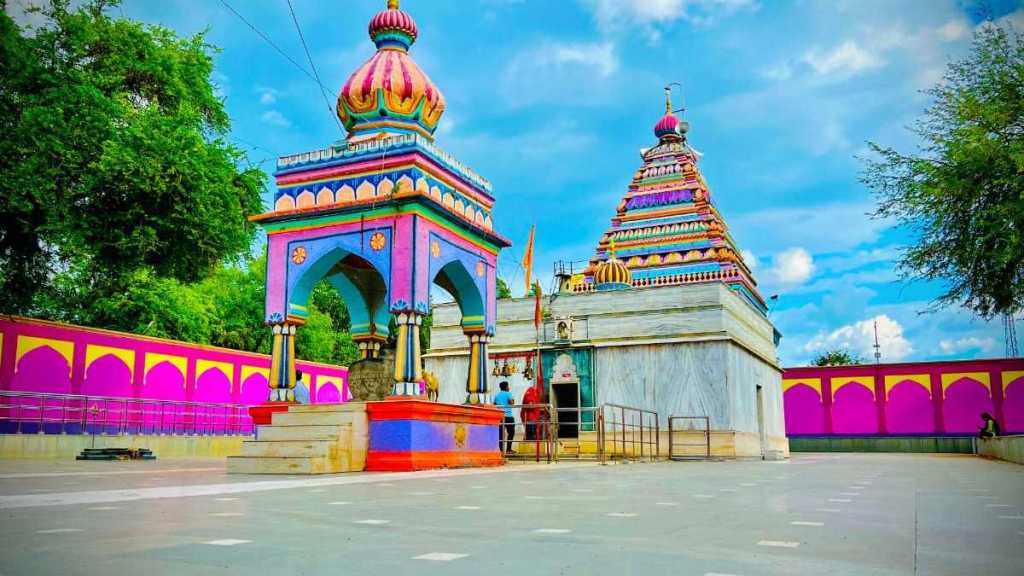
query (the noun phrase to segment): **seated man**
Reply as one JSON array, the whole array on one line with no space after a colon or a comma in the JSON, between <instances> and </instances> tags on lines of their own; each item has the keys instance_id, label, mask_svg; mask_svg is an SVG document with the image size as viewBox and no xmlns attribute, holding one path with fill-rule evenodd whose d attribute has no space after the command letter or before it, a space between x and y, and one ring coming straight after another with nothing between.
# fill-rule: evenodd
<instances>
[{"instance_id":1,"label":"seated man","mask_svg":"<svg viewBox=\"0 0 1024 576\"><path fill-rule=\"evenodd\" d=\"M999 426L997 422L988 412L980 414L983 421L983 425L979 430L979 438L993 438L999 436Z\"/></svg>"}]
</instances>

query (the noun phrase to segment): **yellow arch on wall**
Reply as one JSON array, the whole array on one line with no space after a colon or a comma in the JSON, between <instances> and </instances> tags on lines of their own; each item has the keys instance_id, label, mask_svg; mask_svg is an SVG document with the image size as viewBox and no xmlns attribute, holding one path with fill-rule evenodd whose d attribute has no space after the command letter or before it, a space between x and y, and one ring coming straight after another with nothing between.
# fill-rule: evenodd
<instances>
[{"instance_id":1,"label":"yellow arch on wall","mask_svg":"<svg viewBox=\"0 0 1024 576\"><path fill-rule=\"evenodd\" d=\"M980 383L988 390L991 398L991 387L990 376L988 372L971 372L969 373L950 373L941 375L941 379L943 395L944 400L946 396L946 390L954 383L962 379L969 379Z\"/></svg>"},{"instance_id":2,"label":"yellow arch on wall","mask_svg":"<svg viewBox=\"0 0 1024 576\"><path fill-rule=\"evenodd\" d=\"M148 380L148 375L152 368L164 362L166 362L177 368L185 380L187 380L187 368L188 362L186 358L178 356L151 353L147 353L145 357L144 368L144 380ZM183 386L187 386L187 382L183 382Z\"/></svg>"},{"instance_id":3,"label":"yellow arch on wall","mask_svg":"<svg viewBox=\"0 0 1024 576\"><path fill-rule=\"evenodd\" d=\"M820 399L822 395L822 382L820 378L795 378L793 379L783 379L782 384L782 389L784 393L794 386L802 384L816 390Z\"/></svg>"},{"instance_id":4,"label":"yellow arch on wall","mask_svg":"<svg viewBox=\"0 0 1024 576\"><path fill-rule=\"evenodd\" d=\"M377 187L377 196L386 196L391 194L394 190L394 183L390 179L385 177L380 182Z\"/></svg>"},{"instance_id":5,"label":"yellow arch on wall","mask_svg":"<svg viewBox=\"0 0 1024 576\"><path fill-rule=\"evenodd\" d=\"M336 202L341 203L346 202L350 202L355 201L356 197L355 190L350 186L346 184L340 187L336 194Z\"/></svg>"},{"instance_id":6,"label":"yellow arch on wall","mask_svg":"<svg viewBox=\"0 0 1024 576\"><path fill-rule=\"evenodd\" d=\"M317 205L329 205L334 203L335 201L334 193L327 187L323 187L317 194Z\"/></svg>"},{"instance_id":7,"label":"yellow arch on wall","mask_svg":"<svg viewBox=\"0 0 1024 576\"><path fill-rule=\"evenodd\" d=\"M270 374L270 370L267 368L243 365L241 369L241 374L240 376L241 380L240 385L244 383L250 376L257 373L262 374L269 382Z\"/></svg>"},{"instance_id":8,"label":"yellow arch on wall","mask_svg":"<svg viewBox=\"0 0 1024 576\"><path fill-rule=\"evenodd\" d=\"M402 193L409 192L413 190L414 186L413 180L407 175L402 175L404 176L399 177L396 183L396 193Z\"/></svg>"},{"instance_id":9,"label":"yellow arch on wall","mask_svg":"<svg viewBox=\"0 0 1024 576\"><path fill-rule=\"evenodd\" d=\"M3 350L3 340L4 335L1 331L0 334L0 366L2 366Z\"/></svg>"},{"instance_id":10,"label":"yellow arch on wall","mask_svg":"<svg viewBox=\"0 0 1024 576\"><path fill-rule=\"evenodd\" d=\"M832 399L834 400L837 392L846 385L851 384L857 384L863 386L871 393L872 399L875 399L874 384L874 376L853 376L851 377L846 377L832 378L831 382L832 386L831 389Z\"/></svg>"},{"instance_id":11,"label":"yellow arch on wall","mask_svg":"<svg viewBox=\"0 0 1024 576\"><path fill-rule=\"evenodd\" d=\"M198 359L196 365L196 379L197 385L200 378L204 373L210 370L218 370L225 376L226 376L232 387L234 384L233 380L234 366L230 363L202 359Z\"/></svg>"},{"instance_id":12,"label":"yellow arch on wall","mask_svg":"<svg viewBox=\"0 0 1024 576\"><path fill-rule=\"evenodd\" d=\"M930 376L927 374L917 374L915 375L886 375L884 379L884 383L886 399L888 400L891 390L897 385L903 382L913 382L923 387L928 393L930 399L931 397L931 387Z\"/></svg>"},{"instance_id":13,"label":"yellow arch on wall","mask_svg":"<svg viewBox=\"0 0 1024 576\"><path fill-rule=\"evenodd\" d=\"M93 362L101 358L109 355L115 357L125 364L129 371L130 379L134 377L135 350L89 344L86 349L85 366L86 373Z\"/></svg>"},{"instance_id":14,"label":"yellow arch on wall","mask_svg":"<svg viewBox=\"0 0 1024 576\"><path fill-rule=\"evenodd\" d=\"M41 347L49 347L62 356L67 362L69 374L73 363L74 345L73 341L60 340L28 336L18 336L16 349L15 362L15 372L17 372L18 367L23 356Z\"/></svg>"},{"instance_id":15,"label":"yellow arch on wall","mask_svg":"<svg viewBox=\"0 0 1024 576\"><path fill-rule=\"evenodd\" d=\"M375 193L375 189L372 183L369 182L369 180L365 180L361 183L360 183L356 189L356 199L359 200L368 199L374 197Z\"/></svg>"},{"instance_id":16,"label":"yellow arch on wall","mask_svg":"<svg viewBox=\"0 0 1024 576\"><path fill-rule=\"evenodd\" d=\"M342 401L346 400L344 397L343 378L336 376L322 375L318 375L315 382L316 394L318 394L321 387L332 383L338 391Z\"/></svg>"},{"instance_id":17,"label":"yellow arch on wall","mask_svg":"<svg viewBox=\"0 0 1024 576\"><path fill-rule=\"evenodd\" d=\"M316 202L314 194L309 190L303 190L297 197L295 202L296 208L306 208L315 206Z\"/></svg>"},{"instance_id":18,"label":"yellow arch on wall","mask_svg":"<svg viewBox=\"0 0 1024 576\"><path fill-rule=\"evenodd\" d=\"M418 194L425 195L430 195L429 185L425 177L419 177L416 181L415 188ZM440 196L440 194L437 195Z\"/></svg>"},{"instance_id":19,"label":"yellow arch on wall","mask_svg":"<svg viewBox=\"0 0 1024 576\"><path fill-rule=\"evenodd\" d=\"M1024 371L1003 371L1001 375L1002 390L1005 392L1010 384L1020 378L1024 377ZM2 345L2 334L0 334L0 345Z\"/></svg>"},{"instance_id":20,"label":"yellow arch on wall","mask_svg":"<svg viewBox=\"0 0 1024 576\"><path fill-rule=\"evenodd\" d=\"M289 195L285 194L278 199L275 204L275 210L280 211L291 210L295 208L295 203L293 198Z\"/></svg>"}]
</instances>

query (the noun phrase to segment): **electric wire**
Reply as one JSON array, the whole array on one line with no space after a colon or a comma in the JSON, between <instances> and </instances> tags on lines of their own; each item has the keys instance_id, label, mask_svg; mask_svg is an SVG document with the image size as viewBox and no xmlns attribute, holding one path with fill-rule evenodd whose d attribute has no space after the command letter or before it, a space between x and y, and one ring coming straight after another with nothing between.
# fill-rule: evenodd
<instances>
[{"instance_id":1,"label":"electric wire","mask_svg":"<svg viewBox=\"0 0 1024 576\"><path fill-rule=\"evenodd\" d=\"M309 50L292 4L291 0L286 0L292 19L308 61L311 67L315 81L319 87L328 111L334 120L339 130L344 134L344 130L339 120L335 111L332 107L325 88L321 81L316 67Z\"/></svg>"}]
</instances>

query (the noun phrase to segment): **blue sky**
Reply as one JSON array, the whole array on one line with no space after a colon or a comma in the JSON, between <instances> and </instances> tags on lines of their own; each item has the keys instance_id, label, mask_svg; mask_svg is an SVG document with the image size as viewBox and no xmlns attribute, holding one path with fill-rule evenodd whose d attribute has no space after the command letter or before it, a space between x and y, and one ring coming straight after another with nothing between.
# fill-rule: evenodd
<instances>
[{"instance_id":1,"label":"blue sky","mask_svg":"<svg viewBox=\"0 0 1024 576\"><path fill-rule=\"evenodd\" d=\"M1004 349L1001 322L985 323L955 309L920 315L940 286L898 281L893 261L908 236L888 223L867 218L875 202L858 178L868 139L909 152L916 143L906 129L929 103L920 92L940 79L947 62L966 53L981 13L978 2L947 0L904 1L630 0L402 0L402 7L416 19L421 35L410 53L446 95L447 107L436 142L493 182L496 198L495 227L516 244L502 256L499 271L520 294L523 276L517 263L531 224L537 224L537 273L548 283L553 260L587 260L640 162L639 149L655 142L651 129L663 110L663 86L672 81L682 83L691 144L704 154L700 166L734 238L747 255L764 295L780 294L770 316L784 335L779 353L785 366L804 363L823 347L845 346L870 358L873 320L878 319L884 361L1001 356ZM208 40L219 47L215 76L233 121L232 139L271 172L274 156L319 148L342 136L316 85L216 0L126 0L117 12L187 34L208 30ZM366 34L367 22L385 0L292 0L323 84L334 93L374 49ZM229 0L230 4L300 64L307 62L284 0ZM983 3L990 15L1024 28L1021 2L998 0Z\"/></svg>"}]
</instances>

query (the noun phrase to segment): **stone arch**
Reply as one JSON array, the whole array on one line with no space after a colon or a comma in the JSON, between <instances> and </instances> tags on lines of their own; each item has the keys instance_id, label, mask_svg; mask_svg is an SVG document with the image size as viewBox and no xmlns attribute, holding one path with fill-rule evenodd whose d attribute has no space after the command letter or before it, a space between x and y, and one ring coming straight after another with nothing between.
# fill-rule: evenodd
<instances>
[{"instance_id":1,"label":"stone arch","mask_svg":"<svg viewBox=\"0 0 1024 576\"><path fill-rule=\"evenodd\" d=\"M912 434L935 433L934 411L930 391L917 381L911 380L903 380L891 388L887 394L886 407L886 423L888 432L896 434Z\"/></svg>"},{"instance_id":2,"label":"stone arch","mask_svg":"<svg viewBox=\"0 0 1024 576\"><path fill-rule=\"evenodd\" d=\"M832 415L833 433L862 434L878 434L878 425L877 410L873 391L860 382L849 381L833 392Z\"/></svg>"},{"instance_id":3,"label":"stone arch","mask_svg":"<svg viewBox=\"0 0 1024 576\"><path fill-rule=\"evenodd\" d=\"M806 435L821 434L825 432L823 403L819 391L806 384L796 384L787 389L783 395L786 430L787 434L796 435Z\"/></svg>"},{"instance_id":4,"label":"stone arch","mask_svg":"<svg viewBox=\"0 0 1024 576\"><path fill-rule=\"evenodd\" d=\"M127 365L124 360L112 354L106 354L93 361L86 369L80 393L84 395L96 395L120 397L132 397L132 367Z\"/></svg>"},{"instance_id":5,"label":"stone arch","mask_svg":"<svg viewBox=\"0 0 1024 576\"><path fill-rule=\"evenodd\" d=\"M1004 401L1002 406L1003 418L1002 426L1005 433L1024 433L1024 375L1006 383L1004 390Z\"/></svg>"},{"instance_id":6,"label":"stone arch","mask_svg":"<svg viewBox=\"0 0 1024 576\"><path fill-rule=\"evenodd\" d=\"M975 434L981 425L980 413L985 412L994 413L991 396L987 387L980 382L971 378L961 378L950 384L945 390L942 407L944 423L944 431L948 433Z\"/></svg>"},{"instance_id":7,"label":"stone arch","mask_svg":"<svg viewBox=\"0 0 1024 576\"><path fill-rule=\"evenodd\" d=\"M320 254L316 261L306 268L288 294L288 310L293 311L305 311L313 287L325 278L341 295L347 306L351 320L351 332L353 336L372 333L384 336L388 334L389 311L387 305L388 282L384 272L380 270L369 260L341 247L335 247Z\"/></svg>"},{"instance_id":8,"label":"stone arch","mask_svg":"<svg viewBox=\"0 0 1024 576\"><path fill-rule=\"evenodd\" d=\"M316 202L314 194L309 190L304 190L297 196L295 204L296 204L296 208L307 208L315 206Z\"/></svg>"},{"instance_id":9,"label":"stone arch","mask_svg":"<svg viewBox=\"0 0 1024 576\"><path fill-rule=\"evenodd\" d=\"M462 314L462 325L465 330L472 330L483 331L486 327L486 320L485 297L478 284L474 279L474 274L469 271L461 259L454 258L439 267L431 280L451 294L455 300Z\"/></svg>"}]
</instances>

